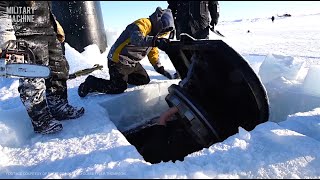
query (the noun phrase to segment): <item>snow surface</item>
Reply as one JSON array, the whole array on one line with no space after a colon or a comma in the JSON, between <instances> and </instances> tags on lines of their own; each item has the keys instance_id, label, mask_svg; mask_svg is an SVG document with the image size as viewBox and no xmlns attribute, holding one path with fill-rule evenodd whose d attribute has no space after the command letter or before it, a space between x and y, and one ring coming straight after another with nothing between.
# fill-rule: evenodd
<instances>
[{"instance_id":1,"label":"snow surface","mask_svg":"<svg viewBox=\"0 0 320 180\"><path fill-rule=\"evenodd\" d=\"M43 135L35 134L26 111L20 100L18 90L18 79L0 79L0 178L145 178L286 178L320 178L320 88L319 84L320 40L320 13L311 15L295 16L285 18L278 18L272 23L270 19L256 19L252 21L237 21L221 24L216 27L227 37L223 38L210 34L210 39L221 39L227 43L246 59L262 80L266 88L270 102L270 120L258 126L250 132L240 128L238 133L221 142L189 155L182 161L153 164L148 163L126 139L117 128L126 128L144 118L163 112L166 108L162 98L167 91L167 86L171 83L177 83L176 79L171 81L155 72L146 57L142 62L151 78L150 84L143 86L131 86L125 93L117 95L98 94L80 98L77 93L78 85L85 80L86 76L68 81L69 102L73 105L85 107L85 115L76 120L63 121L64 128L62 132L51 135ZM91 73L99 77L109 78L106 55L108 50L101 55L96 45L89 45L82 54L66 44L66 56L70 64L70 74L80 69L91 67L95 64L102 64L105 68ZM165 68L171 73L175 72L173 65L165 54L161 52L160 56ZM107 30L109 48L120 33ZM142 113L138 116L132 117L121 114L123 109L129 109L133 116L137 111Z\"/></svg>"}]
</instances>

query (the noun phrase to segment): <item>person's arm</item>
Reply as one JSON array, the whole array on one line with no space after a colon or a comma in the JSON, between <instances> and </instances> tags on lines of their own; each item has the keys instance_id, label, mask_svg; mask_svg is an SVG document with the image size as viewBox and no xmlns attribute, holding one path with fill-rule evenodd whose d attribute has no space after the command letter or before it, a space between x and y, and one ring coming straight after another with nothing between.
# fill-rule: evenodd
<instances>
[{"instance_id":1,"label":"person's arm","mask_svg":"<svg viewBox=\"0 0 320 180\"><path fill-rule=\"evenodd\" d=\"M167 121L169 121L173 115L179 111L177 107L174 107L176 106L170 108L160 116L158 122L159 125L163 125L165 126Z\"/></svg>"},{"instance_id":2,"label":"person's arm","mask_svg":"<svg viewBox=\"0 0 320 180\"><path fill-rule=\"evenodd\" d=\"M211 18L211 20L210 25L213 26L217 25L219 18L220 14L220 10L218 1L209 1L209 5L208 6Z\"/></svg>"},{"instance_id":3,"label":"person's arm","mask_svg":"<svg viewBox=\"0 0 320 180\"><path fill-rule=\"evenodd\" d=\"M149 61L152 65L153 67L157 66L160 67L161 65L160 61L159 60L159 51L157 47L153 47L150 51L147 56L148 56Z\"/></svg>"},{"instance_id":4,"label":"person's arm","mask_svg":"<svg viewBox=\"0 0 320 180\"><path fill-rule=\"evenodd\" d=\"M132 32L130 37L130 41L132 45L143 47L154 47L155 45L155 40L154 36L149 36L148 34L151 32L152 28L151 21L147 18L142 18L137 20L131 25L132 27Z\"/></svg>"},{"instance_id":5,"label":"person's arm","mask_svg":"<svg viewBox=\"0 0 320 180\"><path fill-rule=\"evenodd\" d=\"M157 72L163 75L169 79L172 79L172 77L170 73L164 69L164 68L161 64L159 58L159 51L157 47L153 47L148 54L148 56L147 54L149 60L153 67L156 71Z\"/></svg>"}]
</instances>

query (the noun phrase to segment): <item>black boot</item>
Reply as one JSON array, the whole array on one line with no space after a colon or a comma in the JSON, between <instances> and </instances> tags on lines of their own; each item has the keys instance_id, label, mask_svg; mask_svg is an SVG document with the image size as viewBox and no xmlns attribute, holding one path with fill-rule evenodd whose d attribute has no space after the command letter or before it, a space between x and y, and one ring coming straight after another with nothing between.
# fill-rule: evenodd
<instances>
[{"instance_id":1,"label":"black boot","mask_svg":"<svg viewBox=\"0 0 320 180\"><path fill-rule=\"evenodd\" d=\"M28 113L31 118L32 124L34 128L34 132L36 133L45 134L49 134L58 132L62 130L63 128L62 124L58 121L54 119L52 115L50 114L49 109L48 107L43 107L44 103L44 102L41 103L36 105L35 104L33 112L28 109Z\"/></svg>"},{"instance_id":2,"label":"black boot","mask_svg":"<svg viewBox=\"0 0 320 180\"><path fill-rule=\"evenodd\" d=\"M70 105L69 106L68 100L67 89L67 85L66 80L62 80L46 79L46 94L48 106L50 110L50 112L55 119L61 121L61 120L74 119L81 117L84 113L84 111L85 111L83 107L74 107Z\"/></svg>"},{"instance_id":3,"label":"black boot","mask_svg":"<svg viewBox=\"0 0 320 180\"><path fill-rule=\"evenodd\" d=\"M108 80L100 78L95 77L91 75L90 75L86 78L85 82L81 83L78 89L78 93L80 97L85 97L88 93L97 92L111 94L116 94L123 93L127 88L127 82L121 79Z\"/></svg>"},{"instance_id":4,"label":"black boot","mask_svg":"<svg viewBox=\"0 0 320 180\"><path fill-rule=\"evenodd\" d=\"M60 111L55 111L57 112L52 114L56 120L63 121L61 120L76 119L80 117L84 114L85 110L83 107L75 107L68 104L65 104L59 108Z\"/></svg>"},{"instance_id":5,"label":"black boot","mask_svg":"<svg viewBox=\"0 0 320 180\"><path fill-rule=\"evenodd\" d=\"M63 128L62 124L55 120L49 120L47 121L40 126L38 127L34 127L34 131L35 133L46 134L50 134L58 132L62 130Z\"/></svg>"},{"instance_id":6,"label":"black boot","mask_svg":"<svg viewBox=\"0 0 320 180\"><path fill-rule=\"evenodd\" d=\"M94 84L93 81L95 81L96 77L95 77L91 75L89 75L83 83L81 83L78 89L78 94L80 97L84 97L89 93L94 92L93 88Z\"/></svg>"},{"instance_id":7,"label":"black boot","mask_svg":"<svg viewBox=\"0 0 320 180\"><path fill-rule=\"evenodd\" d=\"M32 124L36 133L47 134L54 133L62 130L62 124L56 121L51 114L47 103L46 98L44 91L45 87L44 78L20 78L19 81L19 85L18 89L20 96L22 102L26 108L28 114L31 119Z\"/></svg>"},{"instance_id":8,"label":"black boot","mask_svg":"<svg viewBox=\"0 0 320 180\"><path fill-rule=\"evenodd\" d=\"M54 119L52 115L50 114L49 109L46 105L45 101L40 102L42 103L31 105L33 106L25 106L27 107L27 111L31 119L32 124L34 128L34 132L36 133L45 134L49 134L58 132L62 130L63 128L62 124L58 121ZM21 99L24 100L24 98ZM25 101L24 101L22 102L27 102Z\"/></svg>"}]
</instances>

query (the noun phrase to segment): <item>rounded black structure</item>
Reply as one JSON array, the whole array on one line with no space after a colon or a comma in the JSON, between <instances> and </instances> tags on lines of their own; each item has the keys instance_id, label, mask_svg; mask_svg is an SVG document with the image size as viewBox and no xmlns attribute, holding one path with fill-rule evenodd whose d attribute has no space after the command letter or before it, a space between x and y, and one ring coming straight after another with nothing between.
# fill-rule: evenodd
<instances>
[{"instance_id":1,"label":"rounded black structure","mask_svg":"<svg viewBox=\"0 0 320 180\"><path fill-rule=\"evenodd\" d=\"M107 46L107 40L103 22L103 18L99 1L52 1L52 10L57 19L60 23L64 30L66 38L65 42L80 52L84 51L84 47L89 45L94 44L98 45L101 53L105 51Z\"/></svg>"},{"instance_id":2,"label":"rounded black structure","mask_svg":"<svg viewBox=\"0 0 320 180\"><path fill-rule=\"evenodd\" d=\"M200 146L207 148L216 142L220 142L237 133L240 126L248 131L253 130L256 126L267 121L269 117L269 100L264 86L259 78L255 73L246 60L231 47L221 40L195 40L186 35L181 35L181 41L173 41L169 44L170 48L167 48L166 52L182 79L178 85L173 84L168 89L169 93L165 99L170 107L176 106L179 111L178 116L178 120L184 124L186 130Z\"/></svg>"}]
</instances>

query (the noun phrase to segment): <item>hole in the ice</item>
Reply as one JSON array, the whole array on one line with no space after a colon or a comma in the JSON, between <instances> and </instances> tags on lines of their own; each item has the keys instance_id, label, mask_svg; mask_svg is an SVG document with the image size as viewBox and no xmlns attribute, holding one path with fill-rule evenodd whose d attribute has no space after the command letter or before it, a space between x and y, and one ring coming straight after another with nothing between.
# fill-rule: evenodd
<instances>
[{"instance_id":1,"label":"hole in the ice","mask_svg":"<svg viewBox=\"0 0 320 180\"><path fill-rule=\"evenodd\" d=\"M315 108L319 107L320 103L320 97L315 95L306 93L303 89L296 86L288 88L284 90L277 88L273 87L269 83L266 87L268 94L270 105L270 114L269 121L276 122L278 122L285 121L289 115L292 115L299 112L307 112L312 110Z\"/></svg>"},{"instance_id":2,"label":"hole in the ice","mask_svg":"<svg viewBox=\"0 0 320 180\"><path fill-rule=\"evenodd\" d=\"M107 111L111 121L115 124L119 131L125 136L129 143L135 146L137 150L144 158L148 162L155 163L171 161L175 162L176 160L183 161L184 157L191 153L202 149L184 130L182 125L174 117L168 122L166 127L157 124L157 120L161 113L165 112L169 107L165 99L165 98L168 93L168 87L173 84L177 84L179 80L170 80L170 81L153 84L147 84L149 85L139 87L140 89L125 93L115 98L101 104Z\"/></svg>"},{"instance_id":3,"label":"hole in the ice","mask_svg":"<svg viewBox=\"0 0 320 180\"><path fill-rule=\"evenodd\" d=\"M167 123L166 127L158 125L156 123L158 117L154 117L156 118L151 119L147 124L125 132L123 132L128 141L136 147L139 153L143 156L146 161L153 163L166 162L170 161L174 162L178 160L183 161L185 156L192 153L200 150L203 148L196 142L193 139L184 129L182 124L180 124L176 117L173 117L172 120Z\"/></svg>"},{"instance_id":4,"label":"hole in the ice","mask_svg":"<svg viewBox=\"0 0 320 180\"><path fill-rule=\"evenodd\" d=\"M319 94L313 93L308 91L304 84L285 84L281 78L279 78L265 85L267 92L270 104L270 112L269 121L276 122L280 122L286 120L288 116L299 112L307 112L312 110L315 108L319 107L320 103L320 98Z\"/></svg>"},{"instance_id":5,"label":"hole in the ice","mask_svg":"<svg viewBox=\"0 0 320 180\"><path fill-rule=\"evenodd\" d=\"M285 56L273 54L269 54L268 56L252 55L252 54L247 57L256 62L260 62L260 67L256 66L256 71L259 75L266 89L268 95L270 106L270 112L269 121L276 122L285 121L288 116L299 112L308 112L320 106L320 87L316 81L320 74L320 66L307 65L307 62L290 56Z\"/></svg>"}]
</instances>

